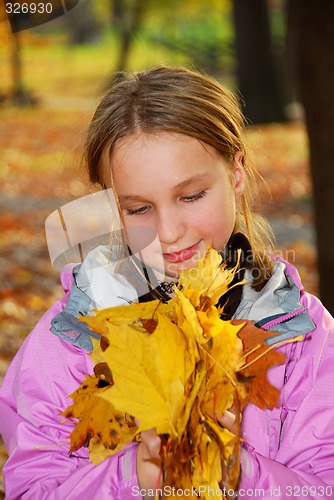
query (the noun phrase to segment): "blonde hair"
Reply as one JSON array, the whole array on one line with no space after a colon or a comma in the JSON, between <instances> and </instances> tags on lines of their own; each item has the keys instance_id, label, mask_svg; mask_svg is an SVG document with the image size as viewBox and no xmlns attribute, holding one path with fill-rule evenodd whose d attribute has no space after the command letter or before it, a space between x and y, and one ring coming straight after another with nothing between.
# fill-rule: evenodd
<instances>
[{"instance_id":1,"label":"blonde hair","mask_svg":"<svg viewBox=\"0 0 334 500\"><path fill-rule=\"evenodd\" d=\"M255 181L256 173L244 136L244 118L238 101L234 94L213 79L199 72L185 68L161 66L141 72L119 74L114 83L100 102L90 124L86 144L86 162L91 182L104 186L102 174L103 160L107 154L110 161L116 144L120 138L140 132L145 133L167 132L184 134L211 146L225 159L232 171L234 167L236 153L241 152L243 165L247 179L247 186L237 209L236 222L233 233L242 232L248 237L253 251L253 267L257 269L257 276L252 284L257 289L261 288L272 272L272 262L267 252L273 248L273 239L271 230L267 221L252 210L256 198Z\"/></svg>"}]
</instances>

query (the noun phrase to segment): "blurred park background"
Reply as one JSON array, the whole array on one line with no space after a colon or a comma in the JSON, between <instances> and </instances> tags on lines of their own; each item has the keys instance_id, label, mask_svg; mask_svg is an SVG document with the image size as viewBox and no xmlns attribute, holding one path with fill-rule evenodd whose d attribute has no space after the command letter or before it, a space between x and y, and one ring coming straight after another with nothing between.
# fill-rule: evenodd
<instances>
[{"instance_id":1,"label":"blurred park background","mask_svg":"<svg viewBox=\"0 0 334 500\"><path fill-rule=\"evenodd\" d=\"M333 2L324 0L81 0L70 12L40 26L13 34L2 3L0 14L0 239L1 298L0 309L0 379L23 340L46 309L62 294L57 272L52 269L47 250L44 231L45 220L52 211L67 202L91 192L81 159L82 145L86 128L99 98L110 83L116 70L140 70L159 64L185 65L202 69L239 94L248 121L247 136L253 151L258 171L265 180L259 184L259 207L272 223L281 254L298 267L306 289L323 297L333 312L332 275L334 268L330 251L334 196L332 182L330 149L334 145L329 119L334 120L333 93L329 84L333 69L334 25ZM2 464L6 456L2 445L0 452Z\"/></svg>"}]
</instances>

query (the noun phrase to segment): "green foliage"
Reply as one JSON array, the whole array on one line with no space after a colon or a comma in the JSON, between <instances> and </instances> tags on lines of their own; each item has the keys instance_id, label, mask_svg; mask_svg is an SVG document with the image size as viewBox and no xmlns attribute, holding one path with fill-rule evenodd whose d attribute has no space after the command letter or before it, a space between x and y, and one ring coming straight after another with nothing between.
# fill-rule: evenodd
<instances>
[{"instance_id":1,"label":"green foliage","mask_svg":"<svg viewBox=\"0 0 334 500\"><path fill-rule=\"evenodd\" d=\"M179 2L171 0L164 3L165 7L163 17L160 7L160 13L153 10L148 13L144 29L149 41L161 46L166 47L175 53L183 54L189 63L212 73L219 74L231 69L233 65L233 47L234 32L231 17L231 2L227 0L223 1L211 0L206 1L198 0Z\"/></svg>"},{"instance_id":2,"label":"green foliage","mask_svg":"<svg viewBox=\"0 0 334 500\"><path fill-rule=\"evenodd\" d=\"M152 26L147 31L148 39L153 43L166 47L172 51L182 54L187 58L190 63L196 67L204 69L211 73L220 73L227 70L230 70L233 65L233 32L228 19L218 19L210 16L204 16L191 19L187 18L167 19L163 29L161 26Z\"/></svg>"}]
</instances>

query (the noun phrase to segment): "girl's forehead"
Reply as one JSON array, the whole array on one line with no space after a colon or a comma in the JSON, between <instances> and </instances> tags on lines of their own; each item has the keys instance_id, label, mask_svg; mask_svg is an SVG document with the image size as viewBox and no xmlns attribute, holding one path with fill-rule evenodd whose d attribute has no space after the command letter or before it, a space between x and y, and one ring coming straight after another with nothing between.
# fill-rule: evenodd
<instances>
[{"instance_id":1,"label":"girl's forehead","mask_svg":"<svg viewBox=\"0 0 334 500\"><path fill-rule=\"evenodd\" d=\"M112 164L116 159L118 161L132 153L138 154L138 152L151 154L153 152L157 155L160 150L162 154L169 151L175 154L175 153L179 152L182 154L194 152L196 155L199 151L203 154L207 154L213 157L221 156L214 148L194 137L176 132L139 132L134 134L128 135L121 138L116 142L111 159Z\"/></svg>"},{"instance_id":2,"label":"girl's forehead","mask_svg":"<svg viewBox=\"0 0 334 500\"><path fill-rule=\"evenodd\" d=\"M139 131L134 133L126 135L117 140L115 150L117 150L126 144L126 145L135 144L150 144L154 142L162 142L169 141L173 142L175 141L180 142L184 142L193 139L193 138L187 135L176 132L162 131L150 131L146 132L142 131Z\"/></svg>"}]
</instances>

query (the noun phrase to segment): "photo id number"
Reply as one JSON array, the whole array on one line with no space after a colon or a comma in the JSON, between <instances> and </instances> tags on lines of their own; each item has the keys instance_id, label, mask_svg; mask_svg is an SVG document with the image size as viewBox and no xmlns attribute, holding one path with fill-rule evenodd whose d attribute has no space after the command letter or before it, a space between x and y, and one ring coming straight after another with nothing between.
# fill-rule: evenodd
<instances>
[{"instance_id":1,"label":"photo id number","mask_svg":"<svg viewBox=\"0 0 334 500\"><path fill-rule=\"evenodd\" d=\"M312 497L318 498L322 497L325 498L332 498L333 492L333 488L330 486L286 486L285 491L285 497L305 497L309 498Z\"/></svg>"},{"instance_id":2,"label":"photo id number","mask_svg":"<svg viewBox=\"0 0 334 500\"><path fill-rule=\"evenodd\" d=\"M7 1L5 5L7 14L52 14L52 3L49 2L47 3L40 2L36 3L22 3L16 2L12 3Z\"/></svg>"}]
</instances>

